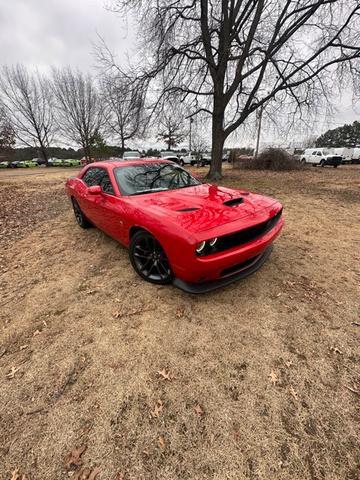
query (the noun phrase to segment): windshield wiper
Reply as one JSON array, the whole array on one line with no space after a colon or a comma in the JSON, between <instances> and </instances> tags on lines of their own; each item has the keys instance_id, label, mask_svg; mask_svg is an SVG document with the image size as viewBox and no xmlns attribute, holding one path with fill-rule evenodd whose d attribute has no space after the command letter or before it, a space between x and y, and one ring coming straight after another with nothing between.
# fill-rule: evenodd
<instances>
[{"instance_id":1,"label":"windshield wiper","mask_svg":"<svg viewBox=\"0 0 360 480\"><path fill-rule=\"evenodd\" d=\"M139 195L148 193L152 193L160 191L165 191L169 189L167 188L158 188L154 189L148 189L136 192L129 195L130 196Z\"/></svg>"}]
</instances>

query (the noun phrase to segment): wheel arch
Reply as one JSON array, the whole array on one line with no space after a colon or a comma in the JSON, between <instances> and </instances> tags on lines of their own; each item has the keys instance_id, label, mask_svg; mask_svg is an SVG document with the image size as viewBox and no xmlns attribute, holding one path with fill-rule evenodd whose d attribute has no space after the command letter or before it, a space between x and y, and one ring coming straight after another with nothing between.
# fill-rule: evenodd
<instances>
[{"instance_id":1,"label":"wheel arch","mask_svg":"<svg viewBox=\"0 0 360 480\"><path fill-rule=\"evenodd\" d=\"M131 226L129 230L129 239L131 239L137 232L142 231L149 233L153 235L152 232L151 232L148 230L146 228L135 225L133 226Z\"/></svg>"}]
</instances>

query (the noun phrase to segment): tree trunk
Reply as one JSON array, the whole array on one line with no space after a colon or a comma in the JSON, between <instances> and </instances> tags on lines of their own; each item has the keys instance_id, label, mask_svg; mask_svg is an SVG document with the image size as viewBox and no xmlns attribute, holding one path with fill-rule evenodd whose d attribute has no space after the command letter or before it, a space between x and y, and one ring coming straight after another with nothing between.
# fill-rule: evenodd
<instances>
[{"instance_id":1,"label":"tree trunk","mask_svg":"<svg viewBox=\"0 0 360 480\"><path fill-rule=\"evenodd\" d=\"M42 144L40 147L41 153L45 162L46 167L48 167L49 166L48 161L48 157L46 149Z\"/></svg>"},{"instance_id":2,"label":"tree trunk","mask_svg":"<svg viewBox=\"0 0 360 480\"><path fill-rule=\"evenodd\" d=\"M121 137L121 155L123 158L125 147L125 142L123 137Z\"/></svg>"},{"instance_id":3,"label":"tree trunk","mask_svg":"<svg viewBox=\"0 0 360 480\"><path fill-rule=\"evenodd\" d=\"M91 149L89 145L85 145L83 148L84 150L84 154L86 161L87 164L90 163L91 159Z\"/></svg>"},{"instance_id":4,"label":"tree trunk","mask_svg":"<svg viewBox=\"0 0 360 480\"><path fill-rule=\"evenodd\" d=\"M218 114L213 113L212 130L212 145L211 164L210 169L208 173L206 178L210 180L218 180L222 178L222 160L223 150L225 138L223 127L223 122L224 116L223 112Z\"/></svg>"}]
</instances>

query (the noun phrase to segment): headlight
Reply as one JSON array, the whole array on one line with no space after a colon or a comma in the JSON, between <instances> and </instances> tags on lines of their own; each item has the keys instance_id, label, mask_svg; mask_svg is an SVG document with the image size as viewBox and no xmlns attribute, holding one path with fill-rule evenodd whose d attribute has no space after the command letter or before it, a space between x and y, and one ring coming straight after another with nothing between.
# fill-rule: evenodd
<instances>
[{"instance_id":1,"label":"headlight","mask_svg":"<svg viewBox=\"0 0 360 480\"><path fill-rule=\"evenodd\" d=\"M199 243L196 248L196 252L199 254L205 249L206 243L207 242L203 241Z\"/></svg>"},{"instance_id":2,"label":"headlight","mask_svg":"<svg viewBox=\"0 0 360 480\"><path fill-rule=\"evenodd\" d=\"M214 238L210 240L209 239L209 243L210 247L213 247L216 243L218 239L219 238Z\"/></svg>"}]
</instances>

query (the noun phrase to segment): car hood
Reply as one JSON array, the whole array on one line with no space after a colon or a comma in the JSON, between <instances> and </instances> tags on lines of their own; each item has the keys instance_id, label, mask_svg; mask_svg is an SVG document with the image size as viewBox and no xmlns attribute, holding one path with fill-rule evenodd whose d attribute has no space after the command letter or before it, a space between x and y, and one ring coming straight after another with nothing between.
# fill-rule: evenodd
<instances>
[{"instance_id":1,"label":"car hood","mask_svg":"<svg viewBox=\"0 0 360 480\"><path fill-rule=\"evenodd\" d=\"M136 204L142 211L148 211L149 215L155 215L162 218L164 222L172 221L190 233L204 232L213 228L251 216L255 216L258 212L278 202L274 199L245 191L232 189L209 184L203 184L196 186L129 197L127 197L130 202Z\"/></svg>"}]
</instances>

